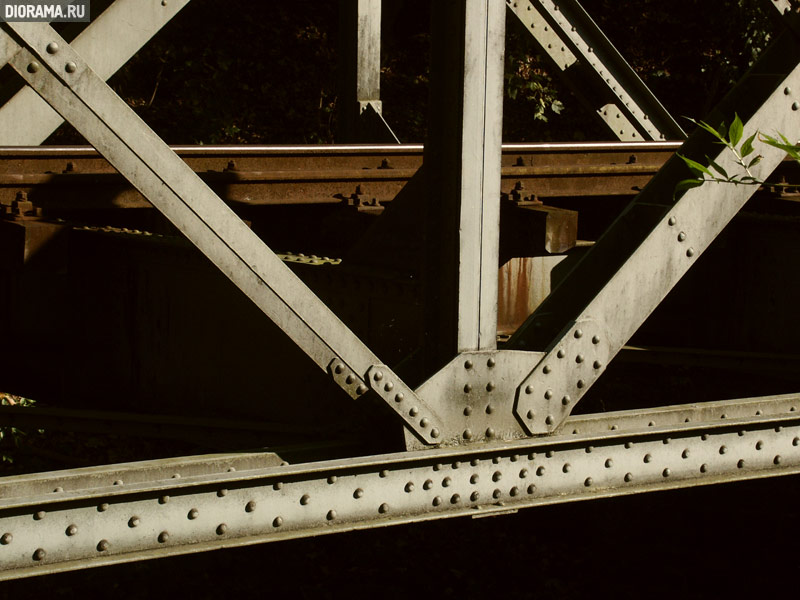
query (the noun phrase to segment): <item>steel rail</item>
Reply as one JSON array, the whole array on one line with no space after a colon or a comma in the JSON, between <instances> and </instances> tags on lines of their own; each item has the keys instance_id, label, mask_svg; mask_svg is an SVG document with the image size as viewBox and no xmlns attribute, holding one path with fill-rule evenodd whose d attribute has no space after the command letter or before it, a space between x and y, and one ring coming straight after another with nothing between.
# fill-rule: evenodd
<instances>
[{"instance_id":1,"label":"steel rail","mask_svg":"<svg viewBox=\"0 0 800 600\"><path fill-rule=\"evenodd\" d=\"M54 484L54 473L0 479L0 580L158 557L381 526L459 516L480 516L540 505L800 473L800 396L792 395L660 408L644 411L573 417L570 422L581 425L582 432L510 443L409 452L372 457L277 466L242 466L242 471L214 463L203 473L202 459L184 474L168 461L76 470ZM128 482L120 479L122 471L135 477Z\"/></svg>"}]
</instances>

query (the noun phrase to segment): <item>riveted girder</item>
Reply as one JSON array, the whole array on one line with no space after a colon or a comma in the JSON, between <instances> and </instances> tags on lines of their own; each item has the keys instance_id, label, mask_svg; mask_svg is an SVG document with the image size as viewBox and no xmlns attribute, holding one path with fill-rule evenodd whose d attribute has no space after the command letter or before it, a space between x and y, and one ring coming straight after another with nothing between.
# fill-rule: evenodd
<instances>
[{"instance_id":1,"label":"riveted girder","mask_svg":"<svg viewBox=\"0 0 800 600\"><path fill-rule=\"evenodd\" d=\"M94 72L103 79L108 79L181 10L188 4L190 0L116 0L71 42L71 46L91 65ZM40 145L63 123L63 118L28 86L24 86L0 108L0 145L11 146ZM0 57L0 68L8 62Z\"/></svg>"}]
</instances>

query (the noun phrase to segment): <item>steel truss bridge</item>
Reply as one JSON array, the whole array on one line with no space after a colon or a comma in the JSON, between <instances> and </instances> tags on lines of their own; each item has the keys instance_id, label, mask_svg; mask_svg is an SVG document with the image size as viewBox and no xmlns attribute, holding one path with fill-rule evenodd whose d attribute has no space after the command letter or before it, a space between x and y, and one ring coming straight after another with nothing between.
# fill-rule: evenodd
<instances>
[{"instance_id":1,"label":"steel truss bridge","mask_svg":"<svg viewBox=\"0 0 800 600\"><path fill-rule=\"evenodd\" d=\"M630 340L730 223L791 220L791 197L750 186L705 185L675 194L676 184L689 175L674 151L736 171L732 157L703 131L686 136L575 0L435 3L432 9L431 128L425 148L399 144L383 118L380 97L380 1L358 0L342 5L351 28L349 99L343 110L353 141L385 144L318 147L170 148L104 82L189 0L116 0L78 36L67 41L46 23L3 23L0 27L0 61L25 81L0 109L0 222L6 315L36 309L26 291L44 272L69 274L64 293L79 295L71 310L100 295L76 320L92 313L139 334L81 332L68 352L53 345L46 351L66 359L66 370L49 378L20 368L5 377L23 390L86 387L81 393L103 399L123 373L130 404L154 408L172 400L182 410L174 416L9 407L0 412L3 426L139 433L174 439L212 438L225 450L232 441L263 450L180 457L0 478L0 580L199 551L447 517L499 514L539 505L791 474L800 472L800 394L750 395L739 399L657 405L647 400L623 410L575 410L591 389L601 389L618 363L676 357L675 349L640 349ZM619 141L605 144L501 146L505 11L515 14L575 89L602 90L584 100ZM745 138L760 130L800 139L800 30L795 9L787 0L772 0L786 28L707 120L713 127L741 116ZM163 341L163 323L147 331L147 319L182 320L162 302L183 287L173 269L188 261L206 274L209 262L228 279L207 302L229 307L211 343L218 366L199 362L191 315ZM222 366L233 339L219 331L239 327L254 349L242 367L253 375L237 392L259 399L250 406L222 406L227 417L205 417L193 404L214 405L230 383ZM770 352L680 352L732 371L797 371L790 345ZM103 307L96 276L130 255L145 266L135 289L140 306ZM36 148L65 119L92 144L92 148ZM781 150L765 146L753 176L794 175ZM81 382L81 366L90 356L110 372ZM68 253L100 264L96 272L63 263ZM12 321L2 335L23 338L32 332ZM275 254L264 239L305 250ZM120 363L109 357L115 344L129 344ZM663 339L678 339L667 320ZM320 246L306 251L309 236Z\"/></svg>"}]
</instances>

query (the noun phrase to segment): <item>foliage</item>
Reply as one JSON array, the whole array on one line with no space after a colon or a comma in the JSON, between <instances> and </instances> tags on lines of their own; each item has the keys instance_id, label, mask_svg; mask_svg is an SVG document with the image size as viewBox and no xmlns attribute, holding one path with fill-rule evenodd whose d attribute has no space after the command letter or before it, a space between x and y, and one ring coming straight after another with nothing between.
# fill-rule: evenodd
<instances>
[{"instance_id":1,"label":"foliage","mask_svg":"<svg viewBox=\"0 0 800 600\"><path fill-rule=\"evenodd\" d=\"M16 451L28 441L29 433L14 427L0 427L0 463L9 464L13 463L15 459ZM0 393L0 405L5 406L12 406L31 407L35 405L35 401L10 394ZM44 431L38 430L32 435L41 435Z\"/></svg>"},{"instance_id":2,"label":"foliage","mask_svg":"<svg viewBox=\"0 0 800 600\"><path fill-rule=\"evenodd\" d=\"M800 145L791 143L782 132L778 134L780 140L756 131L742 142L744 126L737 113L729 128L723 122L717 129L705 122L689 118L695 124L713 136L718 144L726 147L733 156L740 172L730 173L707 155L708 167L679 153L677 155L688 167L694 177L679 182L675 189L675 194L702 185L707 182L726 183L736 185L762 185L764 181L754 176L751 170L763 159L762 155L754 154L756 140L784 151L793 159L800 162Z\"/></svg>"}]
</instances>

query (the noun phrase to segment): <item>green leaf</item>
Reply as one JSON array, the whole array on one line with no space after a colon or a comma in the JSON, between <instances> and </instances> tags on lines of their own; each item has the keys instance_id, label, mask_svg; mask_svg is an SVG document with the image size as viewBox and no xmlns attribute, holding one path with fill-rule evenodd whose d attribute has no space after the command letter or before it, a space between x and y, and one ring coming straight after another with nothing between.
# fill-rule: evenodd
<instances>
[{"instance_id":1,"label":"green leaf","mask_svg":"<svg viewBox=\"0 0 800 600\"><path fill-rule=\"evenodd\" d=\"M701 164L678 153L676 153L686 164L692 172L694 174L699 177L704 173L710 177L714 178L713 173L706 167Z\"/></svg>"},{"instance_id":2,"label":"green leaf","mask_svg":"<svg viewBox=\"0 0 800 600\"><path fill-rule=\"evenodd\" d=\"M729 133L730 139L731 144L734 146L738 145L739 141L741 141L743 134L743 124L737 113L733 122L730 127Z\"/></svg>"},{"instance_id":3,"label":"green leaf","mask_svg":"<svg viewBox=\"0 0 800 600\"><path fill-rule=\"evenodd\" d=\"M727 130L723 122L718 130L711 126L707 123L703 121L699 121L688 117L686 117L688 120L711 134L721 142L727 145L727 140L725 137Z\"/></svg>"},{"instance_id":4,"label":"green leaf","mask_svg":"<svg viewBox=\"0 0 800 600\"><path fill-rule=\"evenodd\" d=\"M747 167L749 169L753 167L759 163L762 159L763 157L760 155L755 156L750 162Z\"/></svg>"},{"instance_id":5,"label":"green leaf","mask_svg":"<svg viewBox=\"0 0 800 600\"><path fill-rule=\"evenodd\" d=\"M681 192L697 187L702 186L705 180L699 179L686 179L681 181L676 185L673 196L675 196Z\"/></svg>"},{"instance_id":6,"label":"green leaf","mask_svg":"<svg viewBox=\"0 0 800 600\"><path fill-rule=\"evenodd\" d=\"M756 132L748 138L742 145L740 153L742 158L746 157L754 151L753 143L756 137L758 132Z\"/></svg>"},{"instance_id":7,"label":"green leaf","mask_svg":"<svg viewBox=\"0 0 800 600\"><path fill-rule=\"evenodd\" d=\"M718 164L712 159L707 156L706 157L709 162L710 166L722 175L726 180L730 178L726 170Z\"/></svg>"}]
</instances>

